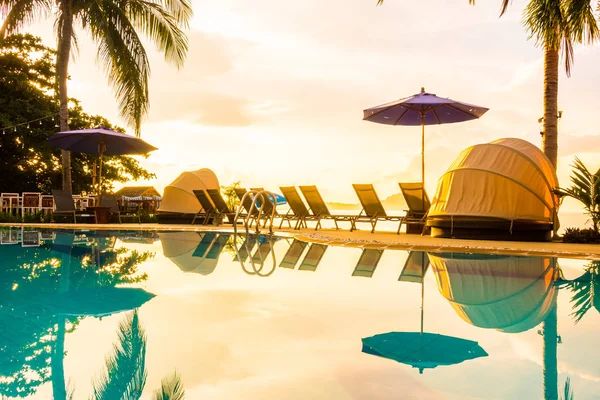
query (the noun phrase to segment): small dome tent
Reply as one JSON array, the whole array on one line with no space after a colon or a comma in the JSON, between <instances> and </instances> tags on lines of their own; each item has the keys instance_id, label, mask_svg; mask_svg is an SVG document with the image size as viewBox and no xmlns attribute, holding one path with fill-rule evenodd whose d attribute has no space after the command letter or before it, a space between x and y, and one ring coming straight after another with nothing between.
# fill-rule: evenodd
<instances>
[{"instance_id":1,"label":"small dome tent","mask_svg":"<svg viewBox=\"0 0 600 400\"><path fill-rule=\"evenodd\" d=\"M172 183L165 187L161 205L157 212L160 222L183 222L182 219L192 219L195 214L201 210L201 206L192 190L209 189L220 189L218 178L212 170L205 168L194 171L186 171L179 175Z\"/></svg>"},{"instance_id":2,"label":"small dome tent","mask_svg":"<svg viewBox=\"0 0 600 400\"><path fill-rule=\"evenodd\" d=\"M553 231L558 228L557 215L559 200L554 191L558 186L558 180L554 169L549 160L539 148L524 140L513 138L504 138L490 143L476 145L463 150L439 181L435 196L428 214L427 225L432 228L431 235L435 237L451 237L483 239L549 240Z\"/></svg>"},{"instance_id":3,"label":"small dome tent","mask_svg":"<svg viewBox=\"0 0 600 400\"><path fill-rule=\"evenodd\" d=\"M534 257L453 253L428 254L435 275L439 292L447 299L458 316L466 322L478 327L510 333L524 332L540 324L551 309L558 292L557 287L553 284L558 276L558 270L555 259L548 257Z\"/></svg>"}]
</instances>

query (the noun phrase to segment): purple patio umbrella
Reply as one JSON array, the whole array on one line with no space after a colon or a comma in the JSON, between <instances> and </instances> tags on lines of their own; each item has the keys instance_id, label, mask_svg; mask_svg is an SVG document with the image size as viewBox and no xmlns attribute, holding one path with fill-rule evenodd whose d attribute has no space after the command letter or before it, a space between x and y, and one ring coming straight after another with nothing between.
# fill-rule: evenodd
<instances>
[{"instance_id":1,"label":"purple patio umbrella","mask_svg":"<svg viewBox=\"0 0 600 400\"><path fill-rule=\"evenodd\" d=\"M99 167L99 176L98 185L101 189L102 161L103 155L116 155L145 154L158 149L139 138L109 129L102 127L89 129L58 132L48 139L49 145L68 151L92 154L98 154L100 162Z\"/></svg>"},{"instance_id":2,"label":"purple patio umbrella","mask_svg":"<svg viewBox=\"0 0 600 400\"><path fill-rule=\"evenodd\" d=\"M443 124L461 122L479 118L489 109L483 107L460 102L447 98L442 98L430 93L426 93L423 87L421 93L417 94L395 101L364 110L364 120L383 124L416 126L421 125L422 129L422 182L423 188L425 181L424 136L424 125Z\"/></svg>"}]
</instances>

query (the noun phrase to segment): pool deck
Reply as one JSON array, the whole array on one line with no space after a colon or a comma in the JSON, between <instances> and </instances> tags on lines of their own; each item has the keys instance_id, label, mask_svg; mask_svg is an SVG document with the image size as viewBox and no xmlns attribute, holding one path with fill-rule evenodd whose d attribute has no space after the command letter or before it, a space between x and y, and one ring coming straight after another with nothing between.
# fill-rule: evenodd
<instances>
[{"instance_id":1,"label":"pool deck","mask_svg":"<svg viewBox=\"0 0 600 400\"><path fill-rule=\"evenodd\" d=\"M296 231L289 229L275 229L273 233L294 237L304 240L338 246L410 250L482 253L523 255L538 256L551 256L600 260L600 245L551 242L528 242L444 239L418 235L388 232L378 232L372 233L362 230L351 232L347 230L322 229L318 231L309 228ZM233 232L232 227L191 225L145 224L126 223L121 224L17 224L0 223L0 227L21 226L29 228L106 230L146 230L169 231L218 231ZM240 228L237 232L244 233L244 229ZM260 233L269 233L264 228Z\"/></svg>"}]
</instances>

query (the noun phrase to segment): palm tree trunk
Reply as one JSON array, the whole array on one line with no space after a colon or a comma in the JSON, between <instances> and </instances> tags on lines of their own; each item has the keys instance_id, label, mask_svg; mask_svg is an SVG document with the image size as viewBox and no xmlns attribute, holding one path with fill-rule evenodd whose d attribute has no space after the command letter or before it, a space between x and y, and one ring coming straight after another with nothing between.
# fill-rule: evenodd
<instances>
[{"instance_id":1,"label":"palm tree trunk","mask_svg":"<svg viewBox=\"0 0 600 400\"><path fill-rule=\"evenodd\" d=\"M542 146L544 152L548 157L556 170L557 166L558 146L558 87L559 65L559 51L546 46L544 50L544 108L543 131Z\"/></svg>"},{"instance_id":2,"label":"palm tree trunk","mask_svg":"<svg viewBox=\"0 0 600 400\"><path fill-rule=\"evenodd\" d=\"M68 96L67 91L68 69L73 31L73 17L71 0L60 0L61 16L59 30L59 38L57 60L58 88L58 93L60 105L59 117L60 123L60 130L63 131L69 130L68 121ZM71 160L70 151L61 150L62 160L62 189L72 193Z\"/></svg>"},{"instance_id":3,"label":"palm tree trunk","mask_svg":"<svg viewBox=\"0 0 600 400\"><path fill-rule=\"evenodd\" d=\"M543 378L544 400L558 400L558 381L557 358L557 339L558 335L557 326L557 302L554 298L552 308L543 323Z\"/></svg>"}]
</instances>

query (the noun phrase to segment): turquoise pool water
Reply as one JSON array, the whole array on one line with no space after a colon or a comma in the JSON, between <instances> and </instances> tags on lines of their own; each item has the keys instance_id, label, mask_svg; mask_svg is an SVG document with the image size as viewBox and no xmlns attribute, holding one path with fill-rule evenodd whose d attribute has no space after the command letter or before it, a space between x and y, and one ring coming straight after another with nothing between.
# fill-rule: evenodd
<instances>
[{"instance_id":1,"label":"turquoise pool water","mask_svg":"<svg viewBox=\"0 0 600 400\"><path fill-rule=\"evenodd\" d=\"M600 289L599 263L583 260L452 253L433 253L337 247L306 243L291 239L190 232L29 231L18 228L0 231L0 396L32 399L151 398L164 383L180 382L188 399L551 399L563 390L567 377L577 399L600 399L600 300L593 295Z\"/></svg>"}]
</instances>

